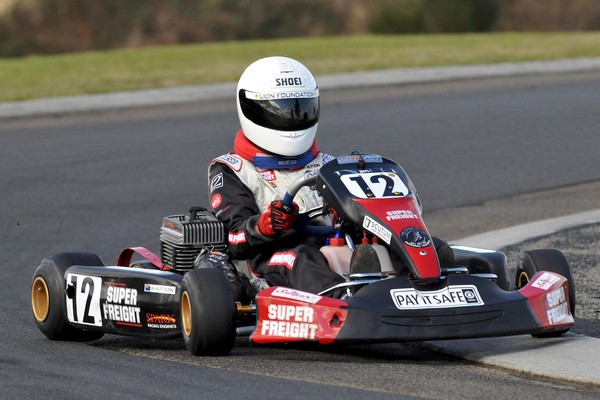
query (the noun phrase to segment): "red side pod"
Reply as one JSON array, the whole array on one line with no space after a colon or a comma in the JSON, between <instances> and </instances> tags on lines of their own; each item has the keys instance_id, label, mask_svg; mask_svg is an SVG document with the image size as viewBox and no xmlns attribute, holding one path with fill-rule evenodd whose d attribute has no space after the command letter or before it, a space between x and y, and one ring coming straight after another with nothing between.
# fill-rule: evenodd
<instances>
[{"instance_id":1,"label":"red side pod","mask_svg":"<svg viewBox=\"0 0 600 400\"><path fill-rule=\"evenodd\" d=\"M341 300L321 296L285 287L272 287L262 291L256 296L258 316L257 326L251 337L252 341L259 344L308 341L315 341L321 344L329 344L334 341L347 318L347 303Z\"/></svg>"},{"instance_id":2,"label":"red side pod","mask_svg":"<svg viewBox=\"0 0 600 400\"><path fill-rule=\"evenodd\" d=\"M353 199L358 203L386 224L387 228L391 229L400 239L404 248L416 267L415 275L419 278L424 279L438 279L440 276L440 268L435 249L427 229L419 213L414 198L410 197L403 198L383 199ZM421 241L412 241L407 238L412 235L421 235ZM380 239L385 240L381 235L377 235Z\"/></svg>"},{"instance_id":3,"label":"red side pod","mask_svg":"<svg viewBox=\"0 0 600 400\"><path fill-rule=\"evenodd\" d=\"M574 319L570 311L569 301L568 284L567 279L558 274L545 271L537 273L526 286L518 291L526 297L533 312L543 327L547 328L563 326L569 326L574 324Z\"/></svg>"}]
</instances>

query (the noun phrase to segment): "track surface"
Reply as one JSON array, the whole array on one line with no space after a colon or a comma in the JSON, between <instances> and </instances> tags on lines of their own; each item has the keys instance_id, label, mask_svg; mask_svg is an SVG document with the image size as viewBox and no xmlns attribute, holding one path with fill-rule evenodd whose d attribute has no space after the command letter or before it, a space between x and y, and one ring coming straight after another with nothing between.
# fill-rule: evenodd
<instances>
[{"instance_id":1,"label":"track surface","mask_svg":"<svg viewBox=\"0 0 600 400\"><path fill-rule=\"evenodd\" d=\"M414 345L353 346L335 350L316 350L249 347L244 341L226 358L193 358L178 339L160 342L108 336L92 344L48 342L34 325L29 306L29 288L33 271L43 257L62 251L91 251L113 264L120 249L133 244L157 249L161 217L207 203L206 166L212 157L228 151L238 123L232 101L168 108L0 123L0 144L2 239L0 247L4 260L0 294L5 316L0 323L3 339L0 344L0 382L3 398L107 398L166 398L200 396L207 398L389 398L478 398L485 397L566 398L600 398L599 388L533 379L442 356ZM420 190L432 232L451 239L519 223L542 215L556 216L598 207L599 180L600 73L495 79L384 89L339 91L323 93L319 145L333 155L356 150L385 154L401 163Z\"/></svg>"}]
</instances>

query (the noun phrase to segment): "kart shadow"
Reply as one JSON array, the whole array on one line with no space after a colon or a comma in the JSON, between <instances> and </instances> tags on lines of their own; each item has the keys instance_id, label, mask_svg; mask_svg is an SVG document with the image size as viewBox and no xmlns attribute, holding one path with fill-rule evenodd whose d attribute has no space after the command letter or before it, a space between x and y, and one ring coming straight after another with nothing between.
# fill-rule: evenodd
<instances>
[{"instance_id":1,"label":"kart shadow","mask_svg":"<svg viewBox=\"0 0 600 400\"><path fill-rule=\"evenodd\" d=\"M321 345L317 343L294 343L261 345L251 344L248 339L243 342L238 339L232 354L242 357L249 356L255 356L258 351L263 358L280 358L299 361L304 360L327 362L356 361L363 363L398 362L407 363L419 363L431 361L439 362L443 361L454 362L465 362L465 360L454 356L440 353L424 346L419 342L393 343L363 344L351 344Z\"/></svg>"},{"instance_id":2,"label":"kart shadow","mask_svg":"<svg viewBox=\"0 0 600 400\"><path fill-rule=\"evenodd\" d=\"M329 363L344 362L379 363L400 362L404 364L417 363L421 364L431 362L466 363L464 359L450 355L437 352L417 342L398 343L328 345L321 345L317 343L297 343L258 345L253 343L246 337L236 338L236 342L232 352L224 359L236 360L261 358L261 362L295 361L302 362L318 362ZM182 338L154 339L113 335L105 335L104 337L88 344L95 347L144 357L167 359L175 361L195 360L200 364L206 364L211 359L223 359L223 357L195 357L188 353Z\"/></svg>"},{"instance_id":3,"label":"kart shadow","mask_svg":"<svg viewBox=\"0 0 600 400\"><path fill-rule=\"evenodd\" d=\"M124 348L136 350L155 350L164 351L168 350L175 351L187 351L182 338L155 339L123 336L106 334L103 338L89 343L92 346L109 350L121 351Z\"/></svg>"}]
</instances>

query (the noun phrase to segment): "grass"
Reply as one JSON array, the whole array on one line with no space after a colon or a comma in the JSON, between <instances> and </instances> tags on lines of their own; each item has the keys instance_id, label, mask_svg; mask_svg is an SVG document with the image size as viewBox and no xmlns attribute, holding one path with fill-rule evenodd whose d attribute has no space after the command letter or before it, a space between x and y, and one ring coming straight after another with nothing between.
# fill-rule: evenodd
<instances>
[{"instance_id":1,"label":"grass","mask_svg":"<svg viewBox=\"0 0 600 400\"><path fill-rule=\"evenodd\" d=\"M14 101L27 99L202 84L236 81L245 67L254 60L268 55L286 55L300 60L316 75L395 68L450 65L459 65L587 57L600 57L600 32L555 33L508 33L429 35L370 35L229 42L151 47L6 59L0 59L0 101Z\"/></svg>"}]
</instances>

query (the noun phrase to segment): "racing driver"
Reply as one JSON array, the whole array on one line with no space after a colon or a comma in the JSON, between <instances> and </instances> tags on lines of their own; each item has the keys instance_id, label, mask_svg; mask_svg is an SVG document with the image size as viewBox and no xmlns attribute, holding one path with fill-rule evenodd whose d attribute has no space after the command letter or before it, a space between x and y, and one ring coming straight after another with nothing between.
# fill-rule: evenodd
<instances>
[{"instance_id":1,"label":"racing driver","mask_svg":"<svg viewBox=\"0 0 600 400\"><path fill-rule=\"evenodd\" d=\"M326 259L319 249L324 243L323 239L300 234L293 230L298 214L322 209L324 203L314 188L303 187L295 197L294 207L286 207L281 201L288 187L300 177L316 175L320 167L332 157L319 151L315 140L320 112L319 89L312 74L305 66L296 60L284 57L270 57L256 60L242 74L237 85L237 110L241 126L234 139L233 152L215 158L209 165L209 196L212 210L228 231L229 252L233 260L246 260L250 273L262 277L269 286L284 286L315 293L345 281L343 277L329 269Z\"/></svg>"}]
</instances>

